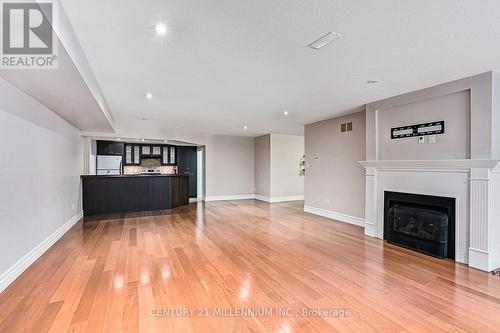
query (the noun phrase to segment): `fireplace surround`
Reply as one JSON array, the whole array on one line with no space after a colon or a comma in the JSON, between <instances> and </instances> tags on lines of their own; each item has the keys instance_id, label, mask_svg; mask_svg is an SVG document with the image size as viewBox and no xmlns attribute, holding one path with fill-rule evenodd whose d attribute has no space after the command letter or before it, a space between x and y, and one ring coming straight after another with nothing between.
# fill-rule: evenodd
<instances>
[{"instance_id":1,"label":"fireplace surround","mask_svg":"<svg viewBox=\"0 0 500 333\"><path fill-rule=\"evenodd\" d=\"M492 271L500 266L500 205L496 203L500 201L500 160L460 159L462 160L391 160L359 161L365 168L365 221L364 226L366 235L384 239L385 192L400 192L413 194L453 198L455 202L455 261L486 271Z\"/></svg>"},{"instance_id":2,"label":"fireplace surround","mask_svg":"<svg viewBox=\"0 0 500 333\"><path fill-rule=\"evenodd\" d=\"M455 198L455 260L487 272L500 268L500 133L498 129L500 118L500 99L498 93L500 86L500 73L488 72L366 104L366 150L365 161L359 161L365 167L365 234L384 239L384 192L389 191ZM433 141L414 138L392 140L391 128L443 120L446 124L446 133L439 134Z\"/></svg>"}]
</instances>

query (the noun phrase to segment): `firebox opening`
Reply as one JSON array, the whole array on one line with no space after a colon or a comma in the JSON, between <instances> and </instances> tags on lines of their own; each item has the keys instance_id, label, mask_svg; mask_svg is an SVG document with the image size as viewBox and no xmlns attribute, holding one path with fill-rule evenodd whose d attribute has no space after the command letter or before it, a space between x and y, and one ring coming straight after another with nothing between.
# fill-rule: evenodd
<instances>
[{"instance_id":1,"label":"firebox opening","mask_svg":"<svg viewBox=\"0 0 500 333\"><path fill-rule=\"evenodd\" d=\"M455 199L453 198L386 191L384 197L384 239L390 243L405 247L420 252L440 258L455 259Z\"/></svg>"}]
</instances>

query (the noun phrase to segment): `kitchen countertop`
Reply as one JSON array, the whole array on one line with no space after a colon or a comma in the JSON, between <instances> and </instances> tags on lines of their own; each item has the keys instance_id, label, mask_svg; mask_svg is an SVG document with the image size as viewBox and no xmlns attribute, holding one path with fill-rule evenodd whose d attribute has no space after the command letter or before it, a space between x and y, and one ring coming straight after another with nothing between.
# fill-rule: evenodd
<instances>
[{"instance_id":1,"label":"kitchen countertop","mask_svg":"<svg viewBox=\"0 0 500 333\"><path fill-rule=\"evenodd\" d=\"M185 177L190 175L186 174L139 174L125 175L121 174L123 175L81 175L82 180L83 179L98 178L125 178L146 177L179 177L183 176Z\"/></svg>"}]
</instances>

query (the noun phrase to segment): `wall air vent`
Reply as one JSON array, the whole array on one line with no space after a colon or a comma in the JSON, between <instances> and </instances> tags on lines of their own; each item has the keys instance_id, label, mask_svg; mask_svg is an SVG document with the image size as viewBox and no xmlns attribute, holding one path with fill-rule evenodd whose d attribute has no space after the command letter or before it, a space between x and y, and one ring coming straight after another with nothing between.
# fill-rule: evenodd
<instances>
[{"instance_id":1,"label":"wall air vent","mask_svg":"<svg viewBox=\"0 0 500 333\"><path fill-rule=\"evenodd\" d=\"M313 49L318 50L329 43L341 37L342 37L342 35L338 33L334 32L328 32L328 33L308 45L308 47Z\"/></svg>"},{"instance_id":2,"label":"wall air vent","mask_svg":"<svg viewBox=\"0 0 500 333\"><path fill-rule=\"evenodd\" d=\"M341 126L341 133L348 132L354 131L353 130L353 122L351 121L352 122L342 123Z\"/></svg>"}]
</instances>

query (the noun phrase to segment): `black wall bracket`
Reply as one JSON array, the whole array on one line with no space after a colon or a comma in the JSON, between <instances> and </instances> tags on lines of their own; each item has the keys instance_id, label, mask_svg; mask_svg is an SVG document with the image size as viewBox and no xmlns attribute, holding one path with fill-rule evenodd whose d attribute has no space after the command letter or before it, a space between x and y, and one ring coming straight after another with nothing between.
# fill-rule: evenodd
<instances>
[{"instance_id":1,"label":"black wall bracket","mask_svg":"<svg viewBox=\"0 0 500 333\"><path fill-rule=\"evenodd\" d=\"M407 138L408 137L422 136L438 134L442 134L445 133L445 121L437 121L435 122L423 123L415 125L404 126L400 127L391 128L391 139Z\"/></svg>"}]
</instances>

